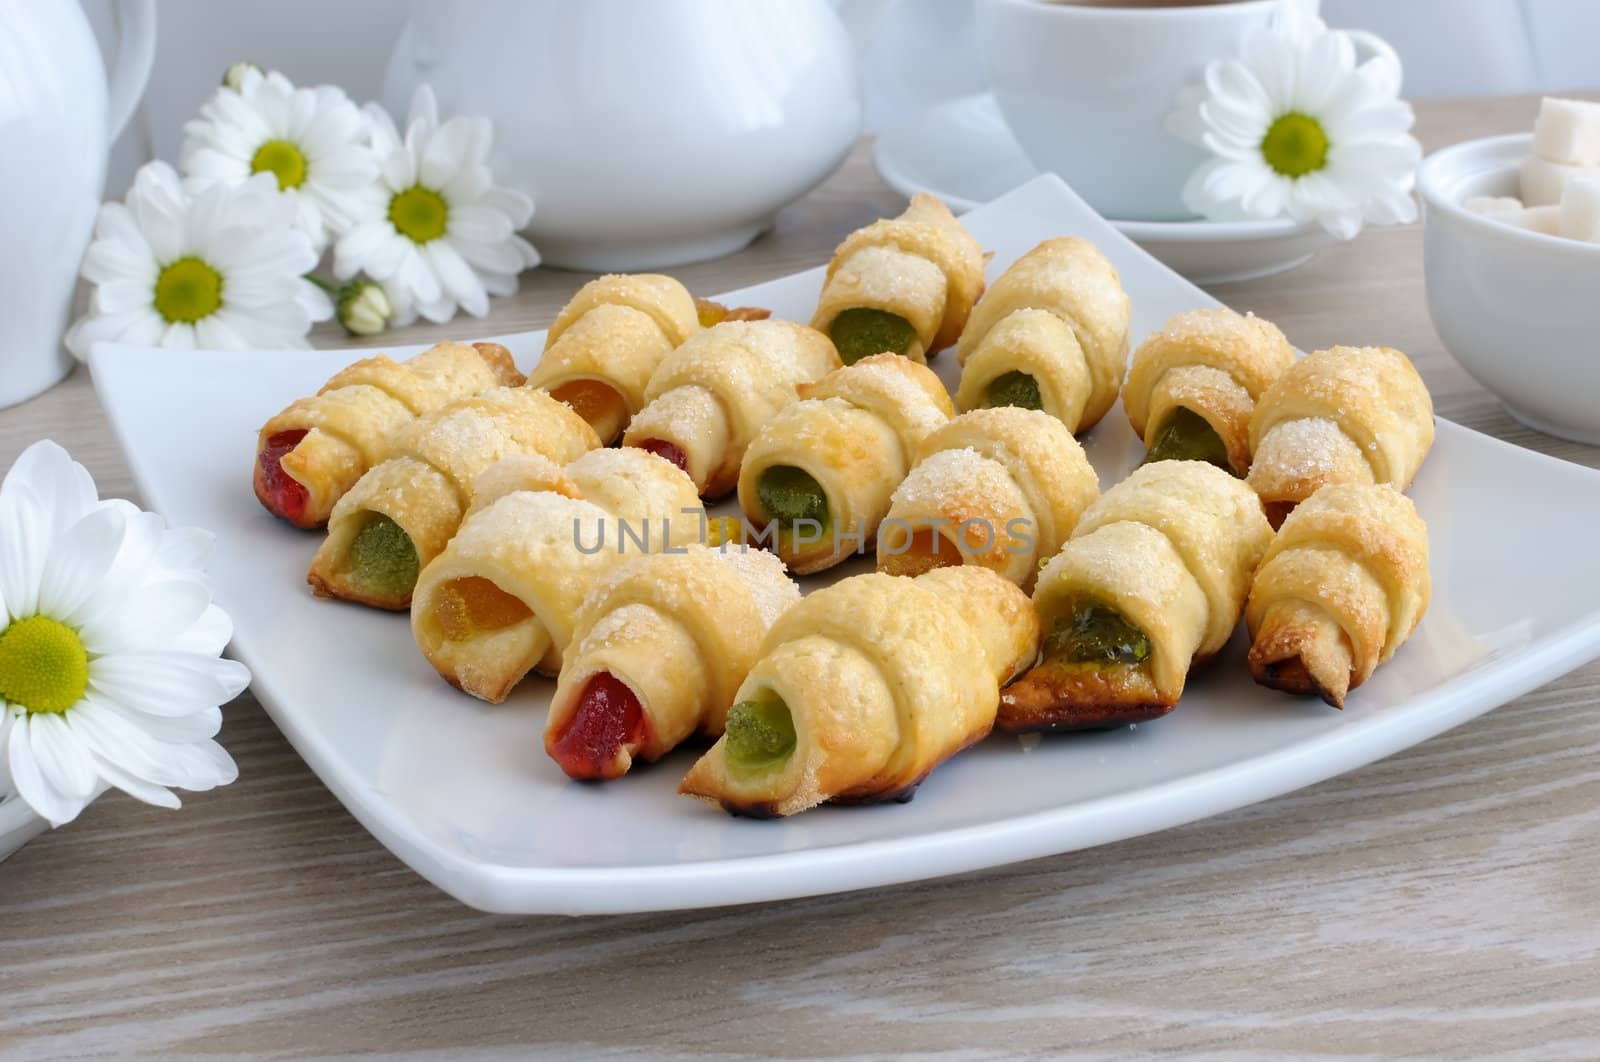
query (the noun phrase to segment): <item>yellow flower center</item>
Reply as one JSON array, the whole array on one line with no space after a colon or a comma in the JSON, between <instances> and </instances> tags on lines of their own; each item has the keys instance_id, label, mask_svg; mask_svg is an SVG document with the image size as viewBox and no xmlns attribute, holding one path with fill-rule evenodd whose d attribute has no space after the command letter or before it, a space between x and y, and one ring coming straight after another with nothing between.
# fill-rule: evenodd
<instances>
[{"instance_id":1,"label":"yellow flower center","mask_svg":"<svg viewBox=\"0 0 1600 1062\"><path fill-rule=\"evenodd\" d=\"M194 323L216 312L222 305L223 278L218 271L199 258L187 257L173 262L161 271L155 285L154 307L170 323Z\"/></svg>"},{"instance_id":2,"label":"yellow flower center","mask_svg":"<svg viewBox=\"0 0 1600 1062\"><path fill-rule=\"evenodd\" d=\"M19 705L30 713L64 713L80 701L88 685L88 654L75 630L54 619L37 615L13 623L0 634L0 697L10 704Z\"/></svg>"},{"instance_id":3,"label":"yellow flower center","mask_svg":"<svg viewBox=\"0 0 1600 1062\"><path fill-rule=\"evenodd\" d=\"M307 177L307 160L297 145L285 140L271 140L262 144L253 157L251 164L251 173L272 172L276 177L281 190L299 187Z\"/></svg>"},{"instance_id":4,"label":"yellow flower center","mask_svg":"<svg viewBox=\"0 0 1600 1062\"><path fill-rule=\"evenodd\" d=\"M395 229L415 243L424 244L445 235L448 223L449 207L443 197L435 191L420 185L415 185L391 198L388 216Z\"/></svg>"},{"instance_id":5,"label":"yellow flower center","mask_svg":"<svg viewBox=\"0 0 1600 1062\"><path fill-rule=\"evenodd\" d=\"M1268 130L1260 145L1260 149L1266 161L1277 173L1293 178L1298 178L1325 168L1329 149L1329 140L1323 127L1317 119L1303 113L1291 112L1279 117Z\"/></svg>"}]
</instances>

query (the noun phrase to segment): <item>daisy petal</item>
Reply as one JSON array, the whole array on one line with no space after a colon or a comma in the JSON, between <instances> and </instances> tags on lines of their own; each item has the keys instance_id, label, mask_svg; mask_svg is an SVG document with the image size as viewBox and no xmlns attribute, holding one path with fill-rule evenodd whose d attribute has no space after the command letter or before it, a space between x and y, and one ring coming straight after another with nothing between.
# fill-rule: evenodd
<instances>
[{"instance_id":1,"label":"daisy petal","mask_svg":"<svg viewBox=\"0 0 1600 1062\"><path fill-rule=\"evenodd\" d=\"M18 720L9 737L7 763L14 788L19 796L38 814L57 828L75 818L83 808L85 801L77 801L56 789L44 775L35 756L31 731L38 717L30 715Z\"/></svg>"},{"instance_id":2,"label":"daisy petal","mask_svg":"<svg viewBox=\"0 0 1600 1062\"><path fill-rule=\"evenodd\" d=\"M215 706L232 700L248 686L250 679L248 669L234 661L169 651L107 655L90 662L90 687L107 697L151 714L175 715Z\"/></svg>"},{"instance_id":3,"label":"daisy petal","mask_svg":"<svg viewBox=\"0 0 1600 1062\"><path fill-rule=\"evenodd\" d=\"M53 543L44 565L39 586L38 605L40 612L57 617L73 617L96 593L114 563L123 541L126 523L123 512L119 508L107 506L92 512L71 527Z\"/></svg>"}]
</instances>

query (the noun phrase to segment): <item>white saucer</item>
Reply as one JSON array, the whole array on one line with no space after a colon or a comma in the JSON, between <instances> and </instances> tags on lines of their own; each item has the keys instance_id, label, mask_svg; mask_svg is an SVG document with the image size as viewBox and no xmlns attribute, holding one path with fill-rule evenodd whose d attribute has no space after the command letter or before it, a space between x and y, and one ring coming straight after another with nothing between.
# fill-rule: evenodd
<instances>
[{"instance_id":1,"label":"white saucer","mask_svg":"<svg viewBox=\"0 0 1600 1062\"><path fill-rule=\"evenodd\" d=\"M882 179L903 193L925 192L938 196L955 210L964 212L998 197L1039 174L1010 132L991 93L980 93L936 104L878 137L874 159ZM1284 220L1239 222L1191 221L1175 222L1111 221L1115 227L1173 270L1200 284L1214 284L1262 277L1294 268L1334 241L1320 226Z\"/></svg>"}]
</instances>

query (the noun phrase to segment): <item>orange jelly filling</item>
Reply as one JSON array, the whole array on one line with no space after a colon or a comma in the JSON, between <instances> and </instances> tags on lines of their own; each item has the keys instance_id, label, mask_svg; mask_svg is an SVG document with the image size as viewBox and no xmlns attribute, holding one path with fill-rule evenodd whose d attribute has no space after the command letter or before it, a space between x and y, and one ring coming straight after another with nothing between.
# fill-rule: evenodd
<instances>
[{"instance_id":1,"label":"orange jelly filling","mask_svg":"<svg viewBox=\"0 0 1600 1062\"><path fill-rule=\"evenodd\" d=\"M634 692L624 683L609 673L601 672L591 677L582 689L575 707L564 728L546 742L547 751L570 777L581 779L618 778L625 770L618 755L625 747L636 748L643 741L645 725L643 710Z\"/></svg>"},{"instance_id":2,"label":"orange jelly filling","mask_svg":"<svg viewBox=\"0 0 1600 1062\"><path fill-rule=\"evenodd\" d=\"M629 417L625 402L615 389L601 381L591 380L576 380L564 384L551 391L552 397L569 405L581 417L603 435L619 433Z\"/></svg>"},{"instance_id":3,"label":"orange jelly filling","mask_svg":"<svg viewBox=\"0 0 1600 1062\"><path fill-rule=\"evenodd\" d=\"M449 582L440 588L436 595L435 616L446 640L459 642L509 627L530 617L532 612L522 601L502 590L488 579L472 576Z\"/></svg>"},{"instance_id":4,"label":"orange jelly filling","mask_svg":"<svg viewBox=\"0 0 1600 1062\"><path fill-rule=\"evenodd\" d=\"M903 537L898 541L885 544L898 552L884 551L885 569L896 575L914 576L923 574L936 568L962 565L963 557L956 545L931 528L922 528L911 532L909 543Z\"/></svg>"}]
</instances>

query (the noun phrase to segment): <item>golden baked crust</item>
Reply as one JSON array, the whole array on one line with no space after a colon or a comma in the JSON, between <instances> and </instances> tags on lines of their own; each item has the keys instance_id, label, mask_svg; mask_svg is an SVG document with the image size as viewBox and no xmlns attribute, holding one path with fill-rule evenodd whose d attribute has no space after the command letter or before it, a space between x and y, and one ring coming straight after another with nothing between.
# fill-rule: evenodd
<instances>
[{"instance_id":1,"label":"golden baked crust","mask_svg":"<svg viewBox=\"0 0 1600 1062\"><path fill-rule=\"evenodd\" d=\"M567 465L557 486L571 485L583 496L579 499L543 487L552 477L540 477L524 458L508 476L493 466L479 479L495 485L496 499L471 511L445 549L421 570L413 598L412 629L425 658L452 684L478 698L499 704L530 669L556 674L574 631L578 610L590 588L626 556L686 546L698 540L705 516L691 481L670 462L638 450L594 449ZM514 621L464 632L451 629L463 584L492 587L519 617ZM533 489L512 489L522 474Z\"/></svg>"},{"instance_id":2,"label":"golden baked crust","mask_svg":"<svg viewBox=\"0 0 1600 1062\"><path fill-rule=\"evenodd\" d=\"M1124 408L1134 429L1148 448L1176 410L1185 408L1205 419L1225 444L1232 469L1242 477L1250 466L1249 422L1262 393L1294 363L1294 351L1280 330L1269 321L1223 308L1189 311L1173 318L1134 353L1123 393Z\"/></svg>"},{"instance_id":3,"label":"golden baked crust","mask_svg":"<svg viewBox=\"0 0 1600 1062\"><path fill-rule=\"evenodd\" d=\"M904 799L936 765L987 734L992 727L1000 683L1036 651L1038 624L1020 589L982 568L938 571L915 580L875 573L850 578L811 594L785 612L768 633L758 658L734 699L748 700L770 691L788 705L796 735L795 749L781 768L745 773L728 764L724 737L695 763L679 791L710 800L733 812L766 816L793 814L828 800L852 803Z\"/></svg>"},{"instance_id":4,"label":"golden baked crust","mask_svg":"<svg viewBox=\"0 0 1600 1062\"><path fill-rule=\"evenodd\" d=\"M352 577L349 566L351 543L375 513L387 517L400 527L410 539L422 566L433 560L455 534L472 501L474 485L480 474L505 457L533 454L562 465L601 445L593 430L576 413L541 390L509 386L467 398L422 417L400 432L391 449L391 456L368 471L338 502L329 520L328 534L311 563L307 578L317 596L343 599L395 611L410 605L411 593L384 593Z\"/></svg>"},{"instance_id":5,"label":"golden baked crust","mask_svg":"<svg viewBox=\"0 0 1600 1062\"><path fill-rule=\"evenodd\" d=\"M781 411L762 427L746 453L738 483L739 502L748 522L764 529L772 520L759 498L760 477L774 466L793 466L811 474L827 495L832 525L816 542L796 543L793 536L778 535L775 551L798 574L809 574L837 565L856 547L857 538L833 535L833 529L860 535L861 544L869 549L889 505L891 493L905 476L923 439L953 415L950 400L937 376L926 366L889 352L866 357L800 389L801 401Z\"/></svg>"},{"instance_id":6,"label":"golden baked crust","mask_svg":"<svg viewBox=\"0 0 1600 1062\"><path fill-rule=\"evenodd\" d=\"M1046 240L1013 263L978 303L957 347L963 375L956 396L957 407L964 411L982 407L986 390L996 379L1014 370L1032 376L1038 386L1043 408L1079 435L1095 425L1115 403L1127 361L1131 305L1115 268L1094 245L1075 236Z\"/></svg>"},{"instance_id":7,"label":"golden baked crust","mask_svg":"<svg viewBox=\"0 0 1600 1062\"><path fill-rule=\"evenodd\" d=\"M1326 485L1337 483L1387 484L1403 491L1410 484L1433 442L1435 428L1431 396L1406 355L1389 348L1337 347L1309 355L1286 370L1263 394L1250 423L1252 459L1248 482L1260 495L1276 525L1293 507Z\"/></svg>"},{"instance_id":8,"label":"golden baked crust","mask_svg":"<svg viewBox=\"0 0 1600 1062\"><path fill-rule=\"evenodd\" d=\"M846 310L861 308L883 310L911 323L918 340L906 355L919 362L956 341L984 287L984 257L981 247L940 200L925 194L916 194L905 212L895 218L879 220L850 234L836 250L828 269L812 326L826 334L837 316Z\"/></svg>"},{"instance_id":9,"label":"golden baked crust","mask_svg":"<svg viewBox=\"0 0 1600 1062\"><path fill-rule=\"evenodd\" d=\"M1121 663L1082 668L1048 660L1004 692L998 725L1007 730L1074 729L1115 725L1163 715L1177 703L1192 665L1220 651L1237 625L1253 575L1273 536L1258 499L1243 483L1219 468L1200 462L1163 461L1143 466L1086 510L1070 540L1042 571L1033 598L1046 633L1086 604L1110 608L1147 638L1150 653L1145 663Z\"/></svg>"},{"instance_id":10,"label":"golden baked crust","mask_svg":"<svg viewBox=\"0 0 1600 1062\"><path fill-rule=\"evenodd\" d=\"M720 498L735 487L746 447L762 425L784 407L796 401L796 386L818 379L841 365L836 351L826 336L806 326L780 320L728 321L702 331L673 351L657 369L645 391L646 406L631 420L623 437L625 446L668 443L685 455L687 471L706 498Z\"/></svg>"},{"instance_id":11,"label":"golden baked crust","mask_svg":"<svg viewBox=\"0 0 1600 1062\"><path fill-rule=\"evenodd\" d=\"M890 529L878 552L878 570L913 576L934 566L972 564L988 567L1027 590L1034 584L1042 560L1057 553L1083 513L1099 496L1098 480L1081 446L1062 422L1041 411L1004 407L967 412L932 432L921 443L918 463L894 492L886 519ZM904 549L887 537L907 530L912 534Z\"/></svg>"},{"instance_id":12,"label":"golden baked crust","mask_svg":"<svg viewBox=\"0 0 1600 1062\"><path fill-rule=\"evenodd\" d=\"M1412 502L1389 485L1337 484L1323 487L1291 512L1272 543L1256 575L1245 614L1252 642L1248 663L1257 682L1290 693L1316 693L1334 707L1342 707L1347 692L1358 687L1410 637L1430 604L1427 528Z\"/></svg>"},{"instance_id":13,"label":"golden baked crust","mask_svg":"<svg viewBox=\"0 0 1600 1062\"><path fill-rule=\"evenodd\" d=\"M524 382L505 347L498 344L443 342L401 364L381 354L357 361L333 376L315 396L299 399L268 420L259 431L253 482L258 499L271 512L304 528L318 527L327 521L336 503L368 469L383 459L397 433L417 418L453 402L498 386L515 386ZM292 432L306 433L280 460L282 471L303 486L308 496L303 512L291 513L280 508L270 491L260 457L274 436Z\"/></svg>"},{"instance_id":14,"label":"golden baked crust","mask_svg":"<svg viewBox=\"0 0 1600 1062\"><path fill-rule=\"evenodd\" d=\"M576 384L603 385L621 401L596 404L580 403L605 445L619 437L629 418L643 407L645 390L652 374L670 352L700 330L696 301L678 281L662 274L606 275L586 283L565 306L549 329L542 357L529 376L529 385L546 389L566 399Z\"/></svg>"},{"instance_id":15,"label":"golden baked crust","mask_svg":"<svg viewBox=\"0 0 1600 1062\"><path fill-rule=\"evenodd\" d=\"M723 732L727 714L769 628L781 613L800 599L800 592L776 558L762 551L716 550L693 544L683 553L653 554L629 558L604 575L588 594L576 619L572 644L561 669L545 729L545 749L572 776L614 778L626 773L634 760L654 761L697 732L715 737ZM601 765L559 756L557 742L572 719L588 682L602 673L624 683L638 700L644 720L639 742L619 744L611 758Z\"/></svg>"}]
</instances>

